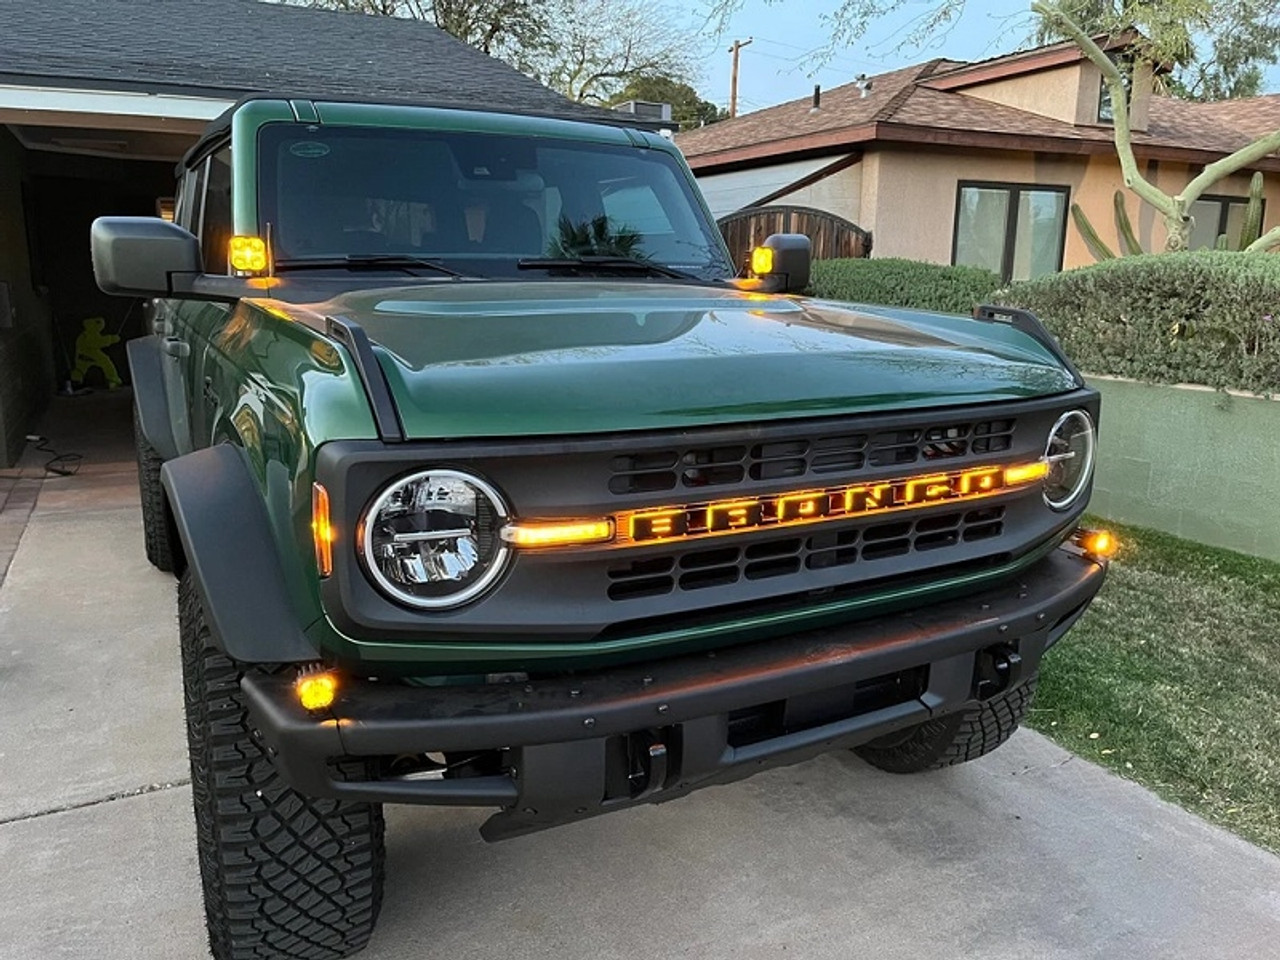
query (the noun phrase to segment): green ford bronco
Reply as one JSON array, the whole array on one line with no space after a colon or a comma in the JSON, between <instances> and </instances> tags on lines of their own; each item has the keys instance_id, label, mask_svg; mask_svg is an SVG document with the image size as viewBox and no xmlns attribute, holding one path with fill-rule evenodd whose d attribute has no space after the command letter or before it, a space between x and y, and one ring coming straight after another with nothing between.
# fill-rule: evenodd
<instances>
[{"instance_id":1,"label":"green ford bronco","mask_svg":"<svg viewBox=\"0 0 1280 960\"><path fill-rule=\"evenodd\" d=\"M492 841L687 793L845 747L886 771L919 772L975 758L1003 743L1028 710L1042 656L1084 611L1105 577L1107 537L1078 528L1092 480L1099 400L1032 315L988 306L962 317L807 300L809 240L777 234L756 251L728 251L679 151L664 138L622 126L444 108L252 98L217 120L181 164L175 224L152 218L100 218L90 237L98 285L111 294L157 298L153 335L129 343L146 548L153 564L178 575L181 649L199 860L212 950L216 958L342 957L366 945L379 909L384 872L383 803L493 807L481 833Z\"/></svg>"}]
</instances>

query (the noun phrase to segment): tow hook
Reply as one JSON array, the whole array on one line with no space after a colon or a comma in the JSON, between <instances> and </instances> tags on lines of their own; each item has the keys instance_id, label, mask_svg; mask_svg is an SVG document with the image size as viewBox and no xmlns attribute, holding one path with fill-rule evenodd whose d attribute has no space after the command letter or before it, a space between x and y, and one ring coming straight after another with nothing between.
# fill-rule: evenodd
<instances>
[{"instance_id":1,"label":"tow hook","mask_svg":"<svg viewBox=\"0 0 1280 960\"><path fill-rule=\"evenodd\" d=\"M1019 682L1023 669L1023 660L1015 648L1008 644L1000 644L985 649L979 652L975 669L975 697L980 700L985 700L1000 693Z\"/></svg>"}]
</instances>

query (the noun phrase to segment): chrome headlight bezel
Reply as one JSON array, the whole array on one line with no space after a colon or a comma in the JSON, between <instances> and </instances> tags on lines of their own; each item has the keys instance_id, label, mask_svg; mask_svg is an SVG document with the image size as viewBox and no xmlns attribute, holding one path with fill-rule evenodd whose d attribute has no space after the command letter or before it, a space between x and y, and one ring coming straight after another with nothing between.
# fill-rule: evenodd
<instances>
[{"instance_id":1,"label":"chrome headlight bezel","mask_svg":"<svg viewBox=\"0 0 1280 960\"><path fill-rule=\"evenodd\" d=\"M1093 475L1096 458L1097 436L1095 423L1088 411L1082 408L1076 408L1062 414L1055 422L1047 437L1044 458L1050 469L1050 474L1046 476L1043 497L1047 506L1058 512L1068 511L1075 504L1089 487ZM1074 421L1080 421L1084 429L1083 434L1086 438L1083 468L1068 493L1063 497L1056 499L1050 495L1050 482L1054 465L1062 459L1061 451L1055 451L1055 440L1061 431Z\"/></svg>"},{"instance_id":2,"label":"chrome headlight bezel","mask_svg":"<svg viewBox=\"0 0 1280 960\"><path fill-rule=\"evenodd\" d=\"M451 468L424 468L396 478L387 483L364 511L359 522L358 539L362 563L369 578L380 591L396 601L420 610L445 610L460 607L477 599L492 587L509 566L512 550L499 534L511 514L504 498L490 483L472 474ZM494 515L493 541L495 548L488 566L479 576L456 592L434 597L425 597L407 591L386 576L376 558L374 550L374 521L395 494L408 484L422 481L425 477L435 477L461 482L471 487L488 501Z\"/></svg>"}]
</instances>

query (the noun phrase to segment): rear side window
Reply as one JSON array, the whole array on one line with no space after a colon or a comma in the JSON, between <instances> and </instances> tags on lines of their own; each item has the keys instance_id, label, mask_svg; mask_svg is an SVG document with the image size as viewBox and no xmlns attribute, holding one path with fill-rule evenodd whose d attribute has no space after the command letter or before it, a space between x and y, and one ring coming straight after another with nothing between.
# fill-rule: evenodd
<instances>
[{"instance_id":1,"label":"rear side window","mask_svg":"<svg viewBox=\"0 0 1280 960\"><path fill-rule=\"evenodd\" d=\"M175 223L194 233L198 233L206 165L203 163L198 167L185 172L177 193L175 209Z\"/></svg>"},{"instance_id":2,"label":"rear side window","mask_svg":"<svg viewBox=\"0 0 1280 960\"><path fill-rule=\"evenodd\" d=\"M205 271L212 274L227 274L229 244L232 234L231 177L231 160L229 148L225 148L210 157L203 206L203 222L200 234Z\"/></svg>"}]
</instances>

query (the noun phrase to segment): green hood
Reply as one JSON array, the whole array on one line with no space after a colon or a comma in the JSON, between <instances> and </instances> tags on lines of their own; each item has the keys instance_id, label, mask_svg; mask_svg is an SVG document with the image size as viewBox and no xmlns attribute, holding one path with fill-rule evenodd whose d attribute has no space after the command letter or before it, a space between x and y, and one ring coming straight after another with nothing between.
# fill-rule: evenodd
<instances>
[{"instance_id":1,"label":"green hood","mask_svg":"<svg viewBox=\"0 0 1280 960\"><path fill-rule=\"evenodd\" d=\"M650 429L1000 401L1069 391L1077 384L1043 345L1007 326L942 315L746 293L726 289L651 282L529 282L441 283L357 292L312 308L327 314L341 314L361 324L375 343L409 438L545 435Z\"/></svg>"}]
</instances>

